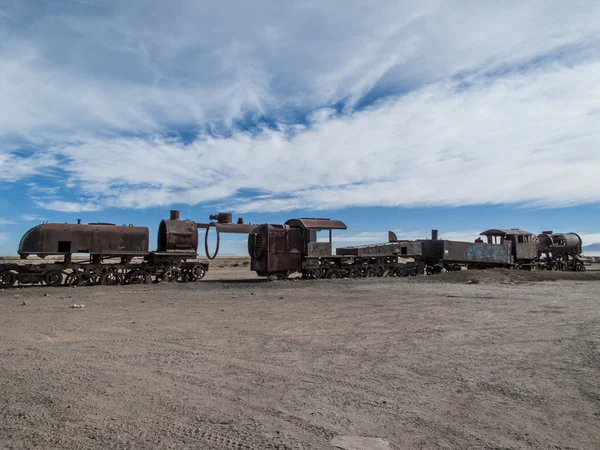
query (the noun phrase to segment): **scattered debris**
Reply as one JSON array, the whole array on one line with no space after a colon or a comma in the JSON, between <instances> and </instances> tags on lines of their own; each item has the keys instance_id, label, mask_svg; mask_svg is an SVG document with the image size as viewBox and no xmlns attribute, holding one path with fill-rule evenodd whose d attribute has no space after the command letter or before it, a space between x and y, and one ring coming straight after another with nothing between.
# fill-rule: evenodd
<instances>
[{"instance_id":1,"label":"scattered debris","mask_svg":"<svg viewBox=\"0 0 600 450\"><path fill-rule=\"evenodd\" d=\"M81 304L74 304L70 306L72 307L71 308L81 309L85 308L85 305Z\"/></svg>"},{"instance_id":2,"label":"scattered debris","mask_svg":"<svg viewBox=\"0 0 600 450\"><path fill-rule=\"evenodd\" d=\"M48 293L44 293L44 297L48 297L50 295Z\"/></svg>"},{"instance_id":3,"label":"scattered debris","mask_svg":"<svg viewBox=\"0 0 600 450\"><path fill-rule=\"evenodd\" d=\"M373 438L357 436L337 436L332 439L331 444L335 447L346 450L387 450L391 449L389 442L380 438Z\"/></svg>"},{"instance_id":4,"label":"scattered debris","mask_svg":"<svg viewBox=\"0 0 600 450\"><path fill-rule=\"evenodd\" d=\"M24 300L23 299L22 304L23 306L28 305L28 302Z\"/></svg>"},{"instance_id":5,"label":"scattered debris","mask_svg":"<svg viewBox=\"0 0 600 450\"><path fill-rule=\"evenodd\" d=\"M466 284L478 284L480 281L476 279L469 279Z\"/></svg>"}]
</instances>

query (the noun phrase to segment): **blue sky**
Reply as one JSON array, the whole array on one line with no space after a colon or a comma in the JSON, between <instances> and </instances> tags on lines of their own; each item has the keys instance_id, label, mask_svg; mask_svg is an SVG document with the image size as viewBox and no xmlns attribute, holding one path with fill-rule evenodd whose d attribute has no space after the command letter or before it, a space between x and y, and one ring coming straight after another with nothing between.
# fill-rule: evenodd
<instances>
[{"instance_id":1,"label":"blue sky","mask_svg":"<svg viewBox=\"0 0 600 450\"><path fill-rule=\"evenodd\" d=\"M153 233L170 208L182 209L182 216L204 222L210 213L227 210L254 223L278 223L297 216L324 216L344 219L350 228L336 239L342 245L382 241L390 228L407 237L425 237L433 227L449 238L473 238L477 232L490 227L519 227L535 232L549 229L582 233L585 245L600 241L600 24L600 4L596 1L510 1L502 2L384 1L352 5L339 1L267 2L128 1L0 1L0 254L14 254L22 232L41 221L107 221L147 225ZM244 253L243 239L233 236L223 244L225 253Z\"/></svg>"}]
</instances>

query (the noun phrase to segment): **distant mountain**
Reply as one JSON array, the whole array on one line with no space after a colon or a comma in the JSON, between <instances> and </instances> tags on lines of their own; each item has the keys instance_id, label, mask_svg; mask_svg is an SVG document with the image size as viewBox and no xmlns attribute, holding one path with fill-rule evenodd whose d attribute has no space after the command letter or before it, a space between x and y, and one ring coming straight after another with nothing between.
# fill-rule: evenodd
<instances>
[{"instance_id":1,"label":"distant mountain","mask_svg":"<svg viewBox=\"0 0 600 450\"><path fill-rule=\"evenodd\" d=\"M600 256L600 243L595 243L590 245L584 246L582 248L582 253L587 256Z\"/></svg>"}]
</instances>

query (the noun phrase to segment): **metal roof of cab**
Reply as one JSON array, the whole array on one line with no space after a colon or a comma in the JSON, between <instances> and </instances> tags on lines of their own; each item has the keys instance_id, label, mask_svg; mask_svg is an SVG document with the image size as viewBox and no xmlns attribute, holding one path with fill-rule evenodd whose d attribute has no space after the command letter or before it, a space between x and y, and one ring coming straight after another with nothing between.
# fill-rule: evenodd
<instances>
[{"instance_id":1,"label":"metal roof of cab","mask_svg":"<svg viewBox=\"0 0 600 450\"><path fill-rule=\"evenodd\" d=\"M318 230L341 229L345 230L348 227L341 221L337 220L323 219L319 219L303 218L301 219L291 219L284 223L292 227L300 227L305 229Z\"/></svg>"},{"instance_id":2,"label":"metal roof of cab","mask_svg":"<svg viewBox=\"0 0 600 450\"><path fill-rule=\"evenodd\" d=\"M531 235L533 234L529 232L524 230L518 229L490 229L479 234L482 235Z\"/></svg>"}]
</instances>

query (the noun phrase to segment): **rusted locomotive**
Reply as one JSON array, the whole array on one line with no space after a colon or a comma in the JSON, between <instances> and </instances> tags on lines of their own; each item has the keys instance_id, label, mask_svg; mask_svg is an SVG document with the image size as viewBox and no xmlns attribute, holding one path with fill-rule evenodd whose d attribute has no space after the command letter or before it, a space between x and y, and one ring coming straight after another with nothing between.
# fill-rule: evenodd
<instances>
[{"instance_id":1,"label":"rusted locomotive","mask_svg":"<svg viewBox=\"0 0 600 450\"><path fill-rule=\"evenodd\" d=\"M433 274L445 271L499 267L521 270L535 270L539 269L584 271L585 267L580 257L582 240L575 233L557 234L546 232L538 236L520 229L491 229L480 233L486 240L479 238L472 242L464 242L438 239L438 231L433 229L431 239L417 240L398 240L394 232L389 232L389 242L369 245L337 248L333 256L332 249L331 229L347 229L343 222L326 219L293 219L282 225L265 224L257 227L249 236L248 247L251 258L251 268L260 276L274 276L281 279L292 273L301 273L304 278L324 278L419 275L424 273ZM315 233L320 230L329 230L329 242L317 242Z\"/></svg>"},{"instance_id":2,"label":"rusted locomotive","mask_svg":"<svg viewBox=\"0 0 600 450\"><path fill-rule=\"evenodd\" d=\"M546 269L584 271L585 267L581 256L582 242L578 234L545 232L539 235L518 229L493 229L482 232L474 243L438 239L437 230L433 230L430 240L400 240L390 231L387 243L337 248L333 253L332 230L346 230L346 225L341 221L322 218L290 219L282 225L266 224L259 225L245 224L241 218L234 224L230 213L209 216L216 222L202 223L180 219L179 211L173 210L169 219L159 222L156 251L149 251L149 228L104 223L74 224L41 224L27 231L21 239L18 252L24 263L0 263L0 288L16 284L42 283L50 286L92 284L116 285L171 281L197 281L204 277L209 266L207 262L198 261L198 230L206 229L205 249L208 259L214 258L218 252L221 232L248 234L248 252L251 258L251 269L259 275L284 279L294 272L310 279L385 276L406 276L437 273L444 271L498 267L528 270ZM34 255L40 257L61 256L62 260L30 265L26 259ZM208 247L208 232L213 227L217 230L217 248L211 257ZM317 232L328 231L329 240L323 243L317 239ZM73 254L85 254L89 259L82 261L73 259Z\"/></svg>"},{"instance_id":3,"label":"rusted locomotive","mask_svg":"<svg viewBox=\"0 0 600 450\"><path fill-rule=\"evenodd\" d=\"M251 257L251 269L261 276L271 276L283 279L296 272L301 273L304 278L318 279L323 278L366 277L375 276L398 276L423 273L424 267L420 261L421 245L409 241L390 243L371 246L338 248L335 255L332 254L332 230L340 230L348 228L343 222L337 220L304 218L288 220L284 225L263 224L257 227L250 233L248 241L248 250ZM317 242L317 231L329 231L329 242Z\"/></svg>"},{"instance_id":4,"label":"rusted locomotive","mask_svg":"<svg viewBox=\"0 0 600 450\"><path fill-rule=\"evenodd\" d=\"M208 262L197 262L198 225L190 220L180 220L179 211L171 211L170 219L160 221L158 232L158 243L156 251L149 251L149 231L147 227L121 226L108 223L70 224L41 224L27 231L20 241L18 253L23 260L35 255L43 259L49 256L62 256L62 260L39 264L11 263L0 264L0 286L6 287L16 284L43 283L50 286L92 284L108 285L149 283L153 281L196 281L202 279L208 269ZM89 260L73 261L73 254L83 254L89 256Z\"/></svg>"}]
</instances>

